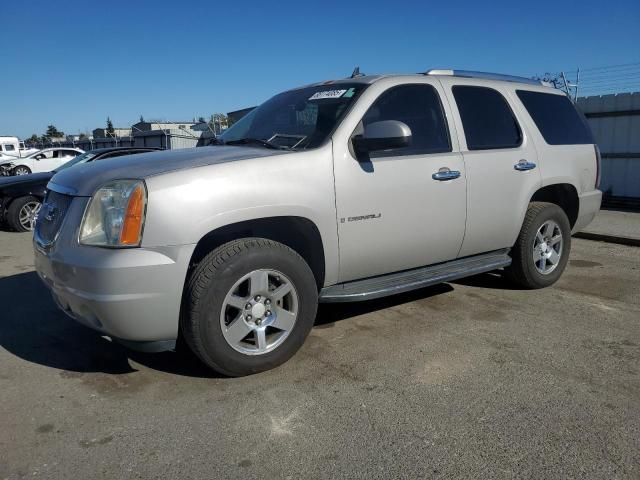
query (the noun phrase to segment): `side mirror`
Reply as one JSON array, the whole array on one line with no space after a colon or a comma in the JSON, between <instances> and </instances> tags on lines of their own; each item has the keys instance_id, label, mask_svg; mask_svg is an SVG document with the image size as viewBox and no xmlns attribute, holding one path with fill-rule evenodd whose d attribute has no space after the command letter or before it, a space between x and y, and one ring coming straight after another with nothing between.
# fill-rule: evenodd
<instances>
[{"instance_id":1,"label":"side mirror","mask_svg":"<svg viewBox=\"0 0 640 480\"><path fill-rule=\"evenodd\" d=\"M411 129L405 123L395 120L385 120L372 123L366 126L362 135L354 136L352 140L354 148L357 152L368 152L405 147L411 145L412 135Z\"/></svg>"}]
</instances>

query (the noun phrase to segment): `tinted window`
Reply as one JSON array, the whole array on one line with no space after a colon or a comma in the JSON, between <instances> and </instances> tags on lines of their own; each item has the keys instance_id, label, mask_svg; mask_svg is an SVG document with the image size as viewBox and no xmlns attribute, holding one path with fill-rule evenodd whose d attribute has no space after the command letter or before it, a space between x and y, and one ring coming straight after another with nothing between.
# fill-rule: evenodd
<instances>
[{"instance_id":1,"label":"tinted window","mask_svg":"<svg viewBox=\"0 0 640 480\"><path fill-rule=\"evenodd\" d=\"M507 148L513 148L521 145L522 135L519 126L505 98L497 91L486 87L466 86L456 86L452 89L462 121L468 148L470 150L477 150Z\"/></svg>"},{"instance_id":2,"label":"tinted window","mask_svg":"<svg viewBox=\"0 0 640 480\"><path fill-rule=\"evenodd\" d=\"M397 120L405 123L411 129L412 135L411 146L380 152L371 152L372 157L380 156L425 154L451 151L449 135L439 96L433 87L429 85L404 85L389 89L381 95L369 109L363 118L363 126L379 121L388 120Z\"/></svg>"},{"instance_id":3,"label":"tinted window","mask_svg":"<svg viewBox=\"0 0 640 480\"><path fill-rule=\"evenodd\" d=\"M14 145L7 144L6 146L5 144L5 151L15 151L15 149Z\"/></svg>"},{"instance_id":4,"label":"tinted window","mask_svg":"<svg viewBox=\"0 0 640 480\"><path fill-rule=\"evenodd\" d=\"M517 90L517 94L534 121L546 142L551 145L564 145L587 144L595 143L591 132L584 118L576 109L570 100L565 95L557 95L538 92Z\"/></svg>"}]
</instances>

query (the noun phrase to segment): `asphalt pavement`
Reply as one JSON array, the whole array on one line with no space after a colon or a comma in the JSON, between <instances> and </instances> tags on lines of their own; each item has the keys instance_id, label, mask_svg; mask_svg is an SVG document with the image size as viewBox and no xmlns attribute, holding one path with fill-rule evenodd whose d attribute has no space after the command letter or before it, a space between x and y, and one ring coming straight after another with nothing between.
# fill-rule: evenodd
<instances>
[{"instance_id":1,"label":"asphalt pavement","mask_svg":"<svg viewBox=\"0 0 640 480\"><path fill-rule=\"evenodd\" d=\"M219 378L186 354L136 354L110 342L59 313L34 272L29 235L0 231L0 479L35 478L59 479L148 478L214 479L229 478L640 478L640 249L574 238L570 263L558 285L539 291L515 290L497 274L487 274L373 302L321 306L316 325L302 349L291 361L276 370L240 379Z\"/></svg>"}]
</instances>

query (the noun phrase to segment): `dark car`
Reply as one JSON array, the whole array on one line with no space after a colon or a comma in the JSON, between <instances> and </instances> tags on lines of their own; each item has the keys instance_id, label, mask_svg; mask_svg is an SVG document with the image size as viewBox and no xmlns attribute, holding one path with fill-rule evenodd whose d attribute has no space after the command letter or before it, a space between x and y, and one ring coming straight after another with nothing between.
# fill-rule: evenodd
<instances>
[{"instance_id":1,"label":"dark car","mask_svg":"<svg viewBox=\"0 0 640 480\"><path fill-rule=\"evenodd\" d=\"M147 147L116 147L112 148L105 148L88 151L50 172L37 173L28 175L7 177L0 177L0 222L5 223L15 230L21 232L33 230L36 218L39 211L46 192L46 187L49 181L57 172L75 165L122 156L155 151L160 149Z\"/></svg>"}]
</instances>

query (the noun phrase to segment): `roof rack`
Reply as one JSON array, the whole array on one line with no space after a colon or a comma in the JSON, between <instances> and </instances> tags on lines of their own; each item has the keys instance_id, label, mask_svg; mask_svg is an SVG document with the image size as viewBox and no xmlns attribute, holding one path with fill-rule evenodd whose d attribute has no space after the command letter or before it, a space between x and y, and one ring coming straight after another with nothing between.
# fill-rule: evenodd
<instances>
[{"instance_id":1,"label":"roof rack","mask_svg":"<svg viewBox=\"0 0 640 480\"><path fill-rule=\"evenodd\" d=\"M431 69L423 73L426 75L443 75L470 78L476 78L492 80L499 80L503 81L524 83L538 85L547 85L547 82L542 81L525 77L493 73L462 70L442 69Z\"/></svg>"}]
</instances>

